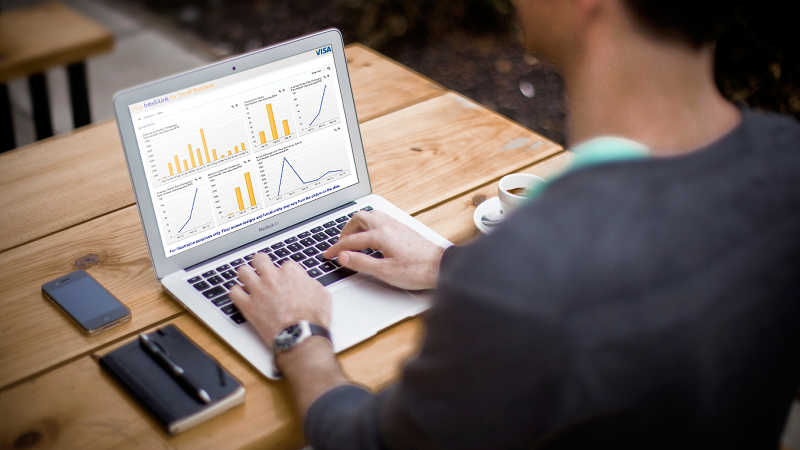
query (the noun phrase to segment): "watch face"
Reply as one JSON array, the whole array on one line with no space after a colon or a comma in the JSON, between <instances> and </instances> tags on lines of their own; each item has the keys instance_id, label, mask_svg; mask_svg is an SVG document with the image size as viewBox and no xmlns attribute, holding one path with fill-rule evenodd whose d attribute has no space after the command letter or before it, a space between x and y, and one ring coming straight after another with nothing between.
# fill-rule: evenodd
<instances>
[{"instance_id":1,"label":"watch face","mask_svg":"<svg viewBox=\"0 0 800 450\"><path fill-rule=\"evenodd\" d=\"M299 324L297 324L286 328L280 333L278 335L275 340L275 345L278 350L285 350L292 347L298 339L302 334L302 329Z\"/></svg>"},{"instance_id":2,"label":"watch face","mask_svg":"<svg viewBox=\"0 0 800 450\"><path fill-rule=\"evenodd\" d=\"M302 331L300 326L296 324L286 328L284 331L288 336L295 338L299 337L301 335Z\"/></svg>"}]
</instances>

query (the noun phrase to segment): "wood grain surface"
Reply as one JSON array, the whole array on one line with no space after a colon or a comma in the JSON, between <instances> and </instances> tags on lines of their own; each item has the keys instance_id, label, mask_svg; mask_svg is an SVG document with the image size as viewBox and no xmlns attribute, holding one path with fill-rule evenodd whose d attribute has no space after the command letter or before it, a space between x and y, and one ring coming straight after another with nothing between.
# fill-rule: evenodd
<instances>
[{"instance_id":1,"label":"wood grain surface","mask_svg":"<svg viewBox=\"0 0 800 450\"><path fill-rule=\"evenodd\" d=\"M7 249L135 203L115 121L109 121L82 128L71 133L44 140L0 155L0 209L14 212L0 216L0 251ZM357 110L362 122L383 113L396 110L420 100L442 94L445 92L425 78L358 44L352 44L346 48Z\"/></svg>"},{"instance_id":2,"label":"wood grain surface","mask_svg":"<svg viewBox=\"0 0 800 450\"><path fill-rule=\"evenodd\" d=\"M124 336L181 312L182 308L169 298L154 275L137 211L133 206L115 212L19 247L0 253L0 284L4 291L0 304L6 310L0 318L0 387L75 357L85 354L91 349ZM86 336L59 309L41 294L41 284L80 268L84 268L132 311L131 321L95 336Z\"/></svg>"},{"instance_id":3,"label":"wood grain surface","mask_svg":"<svg viewBox=\"0 0 800 450\"><path fill-rule=\"evenodd\" d=\"M35 6L6 10L0 13L0 82L40 72L50 68L84 60L91 56L108 51L113 47L113 35L108 29L68 7L57 2L45 2Z\"/></svg>"},{"instance_id":4,"label":"wood grain surface","mask_svg":"<svg viewBox=\"0 0 800 450\"><path fill-rule=\"evenodd\" d=\"M366 149L367 163L375 192L389 199L402 209L413 213L459 195L486 182L563 151L560 146L456 93L452 92L375 119L361 126Z\"/></svg>"},{"instance_id":5,"label":"wood grain surface","mask_svg":"<svg viewBox=\"0 0 800 450\"><path fill-rule=\"evenodd\" d=\"M53 449L129 448L155 449L169 447L156 421L137 405L134 399L123 392L92 358L85 356L67 365L58 368L33 380L9 390L0 391L0 407L4 413L0 428L0 447L7 449L44 448Z\"/></svg>"},{"instance_id":6,"label":"wood grain surface","mask_svg":"<svg viewBox=\"0 0 800 450\"><path fill-rule=\"evenodd\" d=\"M364 122L396 110L447 92L441 86L426 77L399 64L379 53L363 45L357 43L346 46L346 57L359 122Z\"/></svg>"},{"instance_id":7,"label":"wood grain surface","mask_svg":"<svg viewBox=\"0 0 800 450\"><path fill-rule=\"evenodd\" d=\"M154 275L113 122L93 126L0 156L0 188L11 195L0 197L0 206L23 213L3 216L0 225L9 237L0 237L0 285L6 295L0 298L4 313L0 318L0 411L17 411L0 421L0 447L94 448L125 447L144 448L297 448L303 444L301 423L296 417L285 384L267 380L164 292ZM497 180L506 173L525 171L548 177L562 169L571 159L559 146L457 94L446 93L430 81L359 45L347 48L360 117L376 118L361 124L373 189L455 243L463 243L476 236L471 214L481 198L494 195ZM135 336L138 332L171 322L178 326L243 382L248 390L245 404L180 435L171 437L92 360ZM132 322L93 337L85 336L41 295L40 284L77 268L85 268L133 311ZM339 355L343 368L354 381L377 390L396 380L405 361L415 353L423 334L423 320L419 317L401 322ZM385 92L392 87L386 80L405 86L387 98Z\"/></svg>"},{"instance_id":8,"label":"wood grain surface","mask_svg":"<svg viewBox=\"0 0 800 450\"><path fill-rule=\"evenodd\" d=\"M0 156L0 208L13 213L0 215L0 251L36 239L134 203L134 199L115 122L107 122L88 126L67 134L58 136L7 152Z\"/></svg>"},{"instance_id":9,"label":"wood grain surface","mask_svg":"<svg viewBox=\"0 0 800 450\"><path fill-rule=\"evenodd\" d=\"M95 347L175 314L177 306L162 290L153 273L139 217L133 205L1 253L0 266L9 268L0 275L0 286L9 286L0 303L8 312L0 322L0 388L57 363L81 355ZM370 174L375 191L411 214L444 202L484 183L560 151L560 147L509 121L455 94L446 94L378 118L362 125ZM56 307L43 300L40 285L82 264L76 260L96 254L97 262L90 272L132 309L133 320L126 325L90 338L84 336L62 316ZM86 188L81 192L70 192L62 199L63 205L81 204L94 195L102 198L103 193ZM130 284L131 274L135 274L136 284ZM59 192L58 187L50 184L47 188ZM115 290L117 286L126 286L130 289ZM16 155L23 162L28 155ZM77 141L82 135L76 134L71 137ZM48 191L42 190L39 195L46 197ZM69 167L66 161L60 167Z\"/></svg>"},{"instance_id":10,"label":"wood grain surface","mask_svg":"<svg viewBox=\"0 0 800 450\"><path fill-rule=\"evenodd\" d=\"M479 236L480 232L473 224L473 214L478 205L490 198L497 196L497 179L465 193L437 207L425 211L417 215L416 218L452 241L461 244L465 244ZM552 177L562 172L573 158L573 154L569 152L562 152L548 159L521 169L515 172L531 173L546 179Z\"/></svg>"},{"instance_id":11,"label":"wood grain surface","mask_svg":"<svg viewBox=\"0 0 800 450\"><path fill-rule=\"evenodd\" d=\"M139 436L125 441L123 446L138 448L168 447L173 448L206 448L237 447L268 448L299 448L303 443L302 428L284 383L266 380L202 324L185 312L178 317L168 321L175 324L246 385L247 393L245 404L181 435L170 437L123 391L86 356L40 376L32 378L0 392L0 410L10 408L26 399L43 399L26 403L25 412L0 425L0 443L9 446L25 436L38 436L43 441L58 447L108 448L123 445L120 436ZM416 317L395 325L376 336L340 354L339 359L347 375L354 381L376 391L385 387L398 377L405 361L416 352L423 334L423 318ZM475 229L472 223L473 199L493 195L497 180L492 181L416 216L447 238L456 242L473 237ZM548 178L561 171L571 161L571 155L564 153L520 170ZM93 351L95 357L102 355L133 338L129 337ZM91 429L95 440L87 443L84 432ZM119 216L112 222L120 223Z\"/></svg>"},{"instance_id":12,"label":"wood grain surface","mask_svg":"<svg viewBox=\"0 0 800 450\"><path fill-rule=\"evenodd\" d=\"M211 449L249 447L284 449L301 447L303 441L301 425L285 383L266 380L196 319L185 314L171 321L243 383L247 391L245 403L199 426L173 437L169 436L150 415L88 356L84 357L41 376L0 393L0 409L13 408L21 412L4 418L0 425L0 447L15 448L15 443L36 439L40 448L109 448L114 447ZM422 319L416 318L399 323L384 331L379 338L372 338L340 354L339 358L346 373L356 382L373 389L380 389L397 377L401 366L416 350L422 332ZM129 341L132 337L99 350L91 356L96 358ZM48 399L35 402L30 399Z\"/></svg>"}]
</instances>

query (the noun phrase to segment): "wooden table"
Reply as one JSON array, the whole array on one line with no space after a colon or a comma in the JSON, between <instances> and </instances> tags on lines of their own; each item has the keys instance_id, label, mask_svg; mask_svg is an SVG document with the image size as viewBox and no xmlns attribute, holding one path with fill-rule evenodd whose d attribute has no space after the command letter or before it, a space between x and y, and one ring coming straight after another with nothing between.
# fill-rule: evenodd
<instances>
[{"instance_id":1,"label":"wooden table","mask_svg":"<svg viewBox=\"0 0 800 450\"><path fill-rule=\"evenodd\" d=\"M265 379L164 292L153 273L114 122L105 122L0 155L0 230L0 286L4 295L0 297L0 444L5 448L229 448L233 447L294 448L303 446L302 432L285 384ZM360 45L347 46L347 57L374 190L457 244L477 236L471 217L476 204L494 193L497 180L509 172L524 171L547 176L562 170L571 158L560 146ZM172 322L247 385L246 403L185 433L171 437L100 368L95 359L143 331ZM96 336L86 337L40 294L40 284L77 268L85 268L133 311L131 322ZM340 354L346 373L355 381L378 390L396 379L405 360L416 351L422 331L422 319L413 317Z\"/></svg>"},{"instance_id":2,"label":"wooden table","mask_svg":"<svg viewBox=\"0 0 800 450\"><path fill-rule=\"evenodd\" d=\"M45 71L58 66L66 66L72 110L73 122L76 128L91 123L85 61L90 57L111 50L113 43L113 34L102 25L57 2L47 2L0 12L0 152L15 147L10 104L6 83L10 79L27 76L37 139L49 138L53 134L48 90L45 78Z\"/></svg>"}]
</instances>

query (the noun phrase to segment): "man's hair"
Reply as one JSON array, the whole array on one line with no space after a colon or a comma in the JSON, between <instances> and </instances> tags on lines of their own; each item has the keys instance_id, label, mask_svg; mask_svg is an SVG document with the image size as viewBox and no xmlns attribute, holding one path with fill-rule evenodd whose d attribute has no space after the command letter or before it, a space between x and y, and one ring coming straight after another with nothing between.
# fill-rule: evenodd
<instances>
[{"instance_id":1,"label":"man's hair","mask_svg":"<svg viewBox=\"0 0 800 450\"><path fill-rule=\"evenodd\" d=\"M662 37L681 40L696 48L716 42L731 26L736 21L740 0L623 0L623 2L636 19L646 30Z\"/></svg>"}]
</instances>

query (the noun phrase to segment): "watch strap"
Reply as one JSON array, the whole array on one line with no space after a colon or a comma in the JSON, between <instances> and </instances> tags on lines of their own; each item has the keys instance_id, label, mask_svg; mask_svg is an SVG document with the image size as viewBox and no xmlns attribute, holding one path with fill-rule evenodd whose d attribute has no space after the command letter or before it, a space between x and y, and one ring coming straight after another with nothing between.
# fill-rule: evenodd
<instances>
[{"instance_id":1,"label":"watch strap","mask_svg":"<svg viewBox=\"0 0 800 450\"><path fill-rule=\"evenodd\" d=\"M311 336L321 336L327 339L332 342L332 338L328 329L322 326L314 324L309 322L309 328L311 332Z\"/></svg>"}]
</instances>

